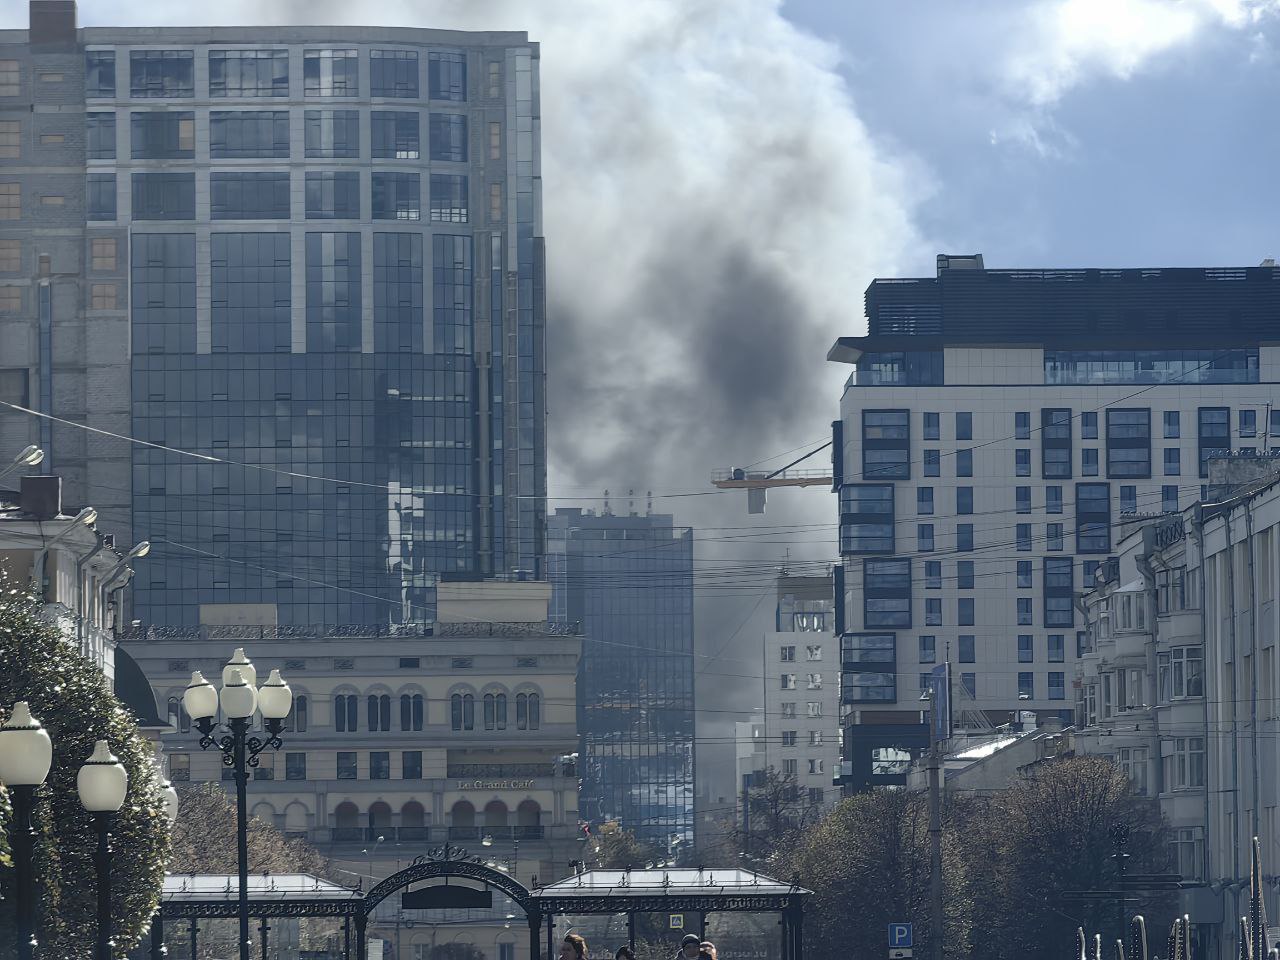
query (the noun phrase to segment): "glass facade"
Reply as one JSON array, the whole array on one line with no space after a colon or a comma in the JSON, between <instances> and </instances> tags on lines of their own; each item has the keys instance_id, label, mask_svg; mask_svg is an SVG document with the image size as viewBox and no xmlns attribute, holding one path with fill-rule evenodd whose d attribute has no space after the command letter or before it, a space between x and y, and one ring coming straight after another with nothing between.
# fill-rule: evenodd
<instances>
[{"instance_id":1,"label":"glass facade","mask_svg":"<svg viewBox=\"0 0 1280 960\"><path fill-rule=\"evenodd\" d=\"M1045 384L1068 385L1174 383L1200 384L1211 383L1259 383L1259 356L1257 348L1225 349L1205 349L1195 350L1044 350Z\"/></svg>"},{"instance_id":2,"label":"glass facade","mask_svg":"<svg viewBox=\"0 0 1280 960\"><path fill-rule=\"evenodd\" d=\"M561 509L548 519L548 568L553 587L552 609L557 620L581 623L584 639L578 679L582 785L579 802L580 818L594 824L613 820L676 857L691 850L694 825L693 531L674 525L670 515L612 516Z\"/></svg>"},{"instance_id":3,"label":"glass facade","mask_svg":"<svg viewBox=\"0 0 1280 960\"><path fill-rule=\"evenodd\" d=\"M536 55L478 34L473 45L452 49L395 39L289 48L271 32L215 47L167 29L157 34L156 49L97 49L86 51L87 149L94 166L86 174L90 229L127 230L129 298L133 435L155 445L132 448L132 536L152 542L152 561L134 580L134 617L156 625L195 625L219 605L263 604L282 625L391 624L432 620L438 578L481 578L521 571L543 577L546 531L544 274L538 161L539 111ZM474 55L504 64L488 97L506 99L502 156L469 150L468 135L495 107L469 104L466 63ZM482 231L470 226L469 184L500 182L498 213ZM692 719L685 744L691 781ZM427 151L440 160L432 169L419 162ZM679 808L678 789L662 802Z\"/></svg>"}]
</instances>

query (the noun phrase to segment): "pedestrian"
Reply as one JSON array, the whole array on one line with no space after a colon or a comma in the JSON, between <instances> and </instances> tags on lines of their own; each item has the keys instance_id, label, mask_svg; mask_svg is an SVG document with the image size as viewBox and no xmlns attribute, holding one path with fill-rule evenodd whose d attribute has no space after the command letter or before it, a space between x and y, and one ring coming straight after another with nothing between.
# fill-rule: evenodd
<instances>
[{"instance_id":1,"label":"pedestrian","mask_svg":"<svg viewBox=\"0 0 1280 960\"><path fill-rule=\"evenodd\" d=\"M707 941L702 941L700 945L700 952L708 955L711 960L718 960L717 951L714 943Z\"/></svg>"},{"instance_id":2,"label":"pedestrian","mask_svg":"<svg viewBox=\"0 0 1280 960\"><path fill-rule=\"evenodd\" d=\"M623 945L618 948L615 953L615 960L635 960L635 953L629 945Z\"/></svg>"},{"instance_id":3,"label":"pedestrian","mask_svg":"<svg viewBox=\"0 0 1280 960\"><path fill-rule=\"evenodd\" d=\"M673 960L698 960L701 948L701 940L698 936L691 934L686 934L681 941L681 948Z\"/></svg>"},{"instance_id":4,"label":"pedestrian","mask_svg":"<svg viewBox=\"0 0 1280 960\"><path fill-rule=\"evenodd\" d=\"M589 955L587 942L580 934L569 933L564 938L560 952L560 960L588 960Z\"/></svg>"}]
</instances>

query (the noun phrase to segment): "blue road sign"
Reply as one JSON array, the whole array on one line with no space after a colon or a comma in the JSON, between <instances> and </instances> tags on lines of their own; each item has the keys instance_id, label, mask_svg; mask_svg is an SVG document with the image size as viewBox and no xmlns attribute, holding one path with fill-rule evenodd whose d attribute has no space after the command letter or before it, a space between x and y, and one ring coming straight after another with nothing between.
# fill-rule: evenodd
<instances>
[{"instance_id":1,"label":"blue road sign","mask_svg":"<svg viewBox=\"0 0 1280 960\"><path fill-rule=\"evenodd\" d=\"M890 923L888 927L888 944L891 949L912 948L912 923Z\"/></svg>"}]
</instances>

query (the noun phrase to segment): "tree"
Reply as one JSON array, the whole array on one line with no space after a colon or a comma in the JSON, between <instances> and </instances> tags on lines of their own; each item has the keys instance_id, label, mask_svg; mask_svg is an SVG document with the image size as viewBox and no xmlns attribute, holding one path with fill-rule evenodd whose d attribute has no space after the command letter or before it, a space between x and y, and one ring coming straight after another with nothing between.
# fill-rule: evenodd
<instances>
[{"instance_id":1,"label":"tree","mask_svg":"<svg viewBox=\"0 0 1280 960\"><path fill-rule=\"evenodd\" d=\"M892 922L914 922L915 948L921 956L929 956L930 871L927 804L924 795L898 790L878 790L843 800L826 818L800 836L793 851L780 858L788 876L797 875L801 884L815 892L806 906L805 932L806 950L814 957L844 960L881 960L885 954L887 925ZM944 893L946 906L944 955L955 960L969 956L971 913L961 842L958 835L959 809L953 806L945 812L943 842Z\"/></svg>"},{"instance_id":2,"label":"tree","mask_svg":"<svg viewBox=\"0 0 1280 960\"><path fill-rule=\"evenodd\" d=\"M98 739L106 739L129 775L128 796L112 826L113 863L112 934L120 953L138 943L158 904L169 848L169 834L151 742L140 734L126 707L114 696L104 674L42 616L35 596L0 572L0 721L6 720L13 703L25 700L51 735L54 760L46 783L37 791L33 819L37 832L35 866L38 878L38 933L43 957L86 957L92 955L96 932L96 875L93 860L97 842L92 818L81 805L76 788L76 775ZM0 910L0 957L10 957L15 939L11 909ZM15 875L6 855L0 857L0 896L11 903ZM0 807L0 824L7 835L12 823L8 797Z\"/></svg>"},{"instance_id":3,"label":"tree","mask_svg":"<svg viewBox=\"0 0 1280 960\"><path fill-rule=\"evenodd\" d=\"M615 820L601 825L592 839L593 866L604 869L643 869L661 859L659 852L651 846L641 842L632 832L624 829Z\"/></svg>"},{"instance_id":4,"label":"tree","mask_svg":"<svg viewBox=\"0 0 1280 960\"><path fill-rule=\"evenodd\" d=\"M171 871L175 873L236 874L238 870L235 808L225 790L217 783L193 784L179 791L179 815L173 829ZM329 862L319 851L303 840L287 837L272 824L252 816L247 823L249 873L309 873L323 877L329 872Z\"/></svg>"},{"instance_id":5,"label":"tree","mask_svg":"<svg viewBox=\"0 0 1280 960\"><path fill-rule=\"evenodd\" d=\"M791 849L805 831L822 817L822 807L804 803L796 775L779 773L775 768L770 767L755 775L746 797L747 815L745 823L737 823L731 833L738 851L749 864L765 870L775 870L779 852Z\"/></svg>"},{"instance_id":6,"label":"tree","mask_svg":"<svg viewBox=\"0 0 1280 960\"><path fill-rule=\"evenodd\" d=\"M1117 888L1112 829L1118 825L1128 829L1128 873L1164 873L1168 867L1167 835L1154 803L1132 794L1127 776L1108 758L1085 755L1038 765L976 811L965 833L965 848L975 909L975 928L982 931L984 960L1061 955L1073 943L1077 926L1102 934L1107 943L1116 937L1117 902L1108 898L1086 902L1063 896L1072 891L1102 891ZM1148 897L1141 906L1150 930L1166 930L1172 919L1172 902L1168 896ZM1137 904L1131 903L1126 914L1138 913Z\"/></svg>"}]
</instances>

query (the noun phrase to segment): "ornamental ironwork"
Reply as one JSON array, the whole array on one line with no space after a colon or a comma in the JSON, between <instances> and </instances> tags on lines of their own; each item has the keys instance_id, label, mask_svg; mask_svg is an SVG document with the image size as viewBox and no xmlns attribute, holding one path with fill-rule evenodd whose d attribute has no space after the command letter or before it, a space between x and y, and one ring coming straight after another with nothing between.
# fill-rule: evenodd
<instances>
[{"instance_id":1,"label":"ornamental ironwork","mask_svg":"<svg viewBox=\"0 0 1280 960\"><path fill-rule=\"evenodd\" d=\"M638 893L591 894L566 896L553 894L535 894L533 900L543 914L602 914L625 913L782 912L792 911L802 906L805 893L762 895L724 893L718 894L654 894Z\"/></svg>"},{"instance_id":2,"label":"ornamental ironwork","mask_svg":"<svg viewBox=\"0 0 1280 960\"><path fill-rule=\"evenodd\" d=\"M499 890L522 908L528 916L538 916L539 908L527 888L509 875L487 866L480 857L473 856L466 849L446 843L418 857L406 868L384 879L371 888L363 901L363 912L367 916L387 897L396 891L421 881L444 877L460 877L478 881Z\"/></svg>"},{"instance_id":3,"label":"ornamental ironwork","mask_svg":"<svg viewBox=\"0 0 1280 960\"><path fill-rule=\"evenodd\" d=\"M315 918L360 916L364 914L363 899L354 893L350 899L284 900L279 899L261 900L249 900L249 916L257 918ZM160 912L163 920L233 918L238 915L238 902L232 894L228 900L167 900L162 903Z\"/></svg>"}]
</instances>

